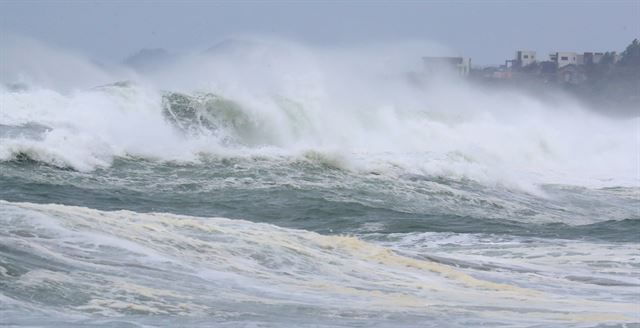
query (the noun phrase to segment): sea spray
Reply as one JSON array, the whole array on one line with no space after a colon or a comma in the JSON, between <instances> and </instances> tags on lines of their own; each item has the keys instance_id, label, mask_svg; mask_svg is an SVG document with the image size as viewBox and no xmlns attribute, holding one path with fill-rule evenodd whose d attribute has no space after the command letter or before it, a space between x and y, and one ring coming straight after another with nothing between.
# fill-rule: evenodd
<instances>
[{"instance_id":1,"label":"sea spray","mask_svg":"<svg viewBox=\"0 0 640 328\"><path fill-rule=\"evenodd\" d=\"M26 89L3 88L0 124L7 126L41 125L49 129L42 138L4 137L0 154L3 160L11 160L21 155L52 164L82 170L108 165L115 157L130 156L161 160L193 161L203 154L303 156L308 152L337 152L355 169L384 172L400 167L404 171L435 176L469 178L485 183L499 183L529 189L536 184L560 182L594 185L638 185L635 153L638 119L611 119L589 112L568 98L552 104L517 92L485 92L460 79L446 75L430 76L421 71L419 46L402 44L383 47L331 49L299 45L285 40L251 40L244 42L231 41L225 46L183 56L141 77L121 67L109 72L87 59L38 45L39 52L52 54L46 67L34 66L39 57L9 55L2 63L2 72L20 72L20 79L14 74L2 74L3 83L26 83ZM73 73L73 88L52 86L48 81L66 79L71 74L59 66L74 70L79 65L84 68ZM88 82L106 78L129 78L128 82L94 85Z\"/></svg>"},{"instance_id":2,"label":"sea spray","mask_svg":"<svg viewBox=\"0 0 640 328\"><path fill-rule=\"evenodd\" d=\"M10 40L0 52L0 262L0 318L15 326L267 326L288 327L379 326L383 327L556 326L592 327L638 323L638 232L640 228L637 147L638 119L613 119L593 113L569 98L544 99L533 94L479 88L456 76L427 74L421 70L420 57L435 49L412 43L326 48L266 38L250 38L246 41L229 41L202 52L175 54L145 67L96 63L84 56L31 41Z\"/></svg>"}]
</instances>

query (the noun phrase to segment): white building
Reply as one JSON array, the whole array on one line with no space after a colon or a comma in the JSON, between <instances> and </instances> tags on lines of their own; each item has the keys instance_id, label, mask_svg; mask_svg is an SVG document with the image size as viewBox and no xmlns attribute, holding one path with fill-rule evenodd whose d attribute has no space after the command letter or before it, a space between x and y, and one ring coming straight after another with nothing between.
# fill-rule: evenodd
<instances>
[{"instance_id":1,"label":"white building","mask_svg":"<svg viewBox=\"0 0 640 328\"><path fill-rule=\"evenodd\" d=\"M576 53L574 52L556 52L550 54L549 57L551 61L556 63L558 68L561 68L565 66L573 64L574 65L578 64L578 57Z\"/></svg>"},{"instance_id":2,"label":"white building","mask_svg":"<svg viewBox=\"0 0 640 328\"><path fill-rule=\"evenodd\" d=\"M434 73L446 71L452 71L456 73L460 76L464 77L468 76L471 68L471 58L467 57L423 57L423 62L427 73Z\"/></svg>"},{"instance_id":3,"label":"white building","mask_svg":"<svg viewBox=\"0 0 640 328\"><path fill-rule=\"evenodd\" d=\"M536 53L535 51L525 50L518 50L516 53L515 59L516 63L519 67L525 67L532 64L536 62Z\"/></svg>"},{"instance_id":4,"label":"white building","mask_svg":"<svg viewBox=\"0 0 640 328\"><path fill-rule=\"evenodd\" d=\"M584 58L584 64L596 64L600 63L600 62L604 56L604 52L586 52L583 54Z\"/></svg>"}]
</instances>

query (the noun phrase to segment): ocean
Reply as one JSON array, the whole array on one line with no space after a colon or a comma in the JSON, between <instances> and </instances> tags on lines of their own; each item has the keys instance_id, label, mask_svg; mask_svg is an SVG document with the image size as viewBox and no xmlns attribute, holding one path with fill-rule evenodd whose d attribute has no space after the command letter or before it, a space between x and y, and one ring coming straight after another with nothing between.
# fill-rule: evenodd
<instances>
[{"instance_id":1,"label":"ocean","mask_svg":"<svg viewBox=\"0 0 640 328\"><path fill-rule=\"evenodd\" d=\"M80 55L28 41L3 49L0 101L0 325L14 327L640 327L640 118L613 118L568 98L545 100L517 91L482 90L454 76L423 76L404 67L416 53L412 47L318 50L282 41L226 45L205 53L188 54L142 73L119 65L102 65Z\"/></svg>"}]
</instances>

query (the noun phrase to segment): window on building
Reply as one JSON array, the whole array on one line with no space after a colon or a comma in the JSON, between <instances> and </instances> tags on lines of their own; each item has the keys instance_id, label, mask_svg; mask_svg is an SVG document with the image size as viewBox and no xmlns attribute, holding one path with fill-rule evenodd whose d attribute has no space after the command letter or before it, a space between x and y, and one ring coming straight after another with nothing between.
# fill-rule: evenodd
<instances>
[{"instance_id":1,"label":"window on building","mask_svg":"<svg viewBox=\"0 0 640 328\"><path fill-rule=\"evenodd\" d=\"M524 59L528 59L528 55L524 55L523 57Z\"/></svg>"},{"instance_id":2,"label":"window on building","mask_svg":"<svg viewBox=\"0 0 640 328\"><path fill-rule=\"evenodd\" d=\"M563 56L562 55L561 60L566 61L568 60L568 56Z\"/></svg>"}]
</instances>

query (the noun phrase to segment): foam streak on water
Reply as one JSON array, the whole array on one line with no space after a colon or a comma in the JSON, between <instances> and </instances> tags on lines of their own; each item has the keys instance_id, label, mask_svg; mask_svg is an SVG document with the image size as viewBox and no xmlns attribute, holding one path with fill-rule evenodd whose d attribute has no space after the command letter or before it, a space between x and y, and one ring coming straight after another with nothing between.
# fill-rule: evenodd
<instances>
[{"instance_id":1,"label":"foam streak on water","mask_svg":"<svg viewBox=\"0 0 640 328\"><path fill-rule=\"evenodd\" d=\"M525 314L529 322L561 324L632 322L639 319L632 289L638 288L638 252L614 245L570 243L564 250L570 257L561 257L553 252L553 240L531 245L514 240L506 247L493 248L494 256L488 261L479 245L504 241L468 240L474 246L471 252L458 242L458 252L435 259L423 255L424 237L404 237L396 250L350 237L320 235L315 233L235 220L126 212L104 212L76 207L2 202L2 240L3 312L7 319L21 321L19 316L37 306L40 313L58 312L80 321L99 315L121 317L124 322L142 314L222 318L238 315L238 320L252 320L248 312L266 316L280 308L297 308L301 317L365 321L400 314L414 316L423 321L446 318L461 325L465 322L501 322L517 324ZM509 260L517 249L536 259L532 264ZM580 268L558 265L571 259L581 263L596 262ZM613 256L625 264L611 266L606 259ZM457 267L446 261L459 261Z\"/></svg>"},{"instance_id":2,"label":"foam streak on water","mask_svg":"<svg viewBox=\"0 0 640 328\"><path fill-rule=\"evenodd\" d=\"M595 110L561 95L542 100L534 94L482 89L455 77L424 72L418 58L434 49L414 43L329 49L270 39L227 42L203 52L184 53L143 70L115 64L97 65L85 57L28 40L8 39L0 43L0 278L0 323L11 326L182 327L477 327L565 327L632 326L640 323L640 147L640 117L611 118L603 108Z\"/></svg>"}]
</instances>

